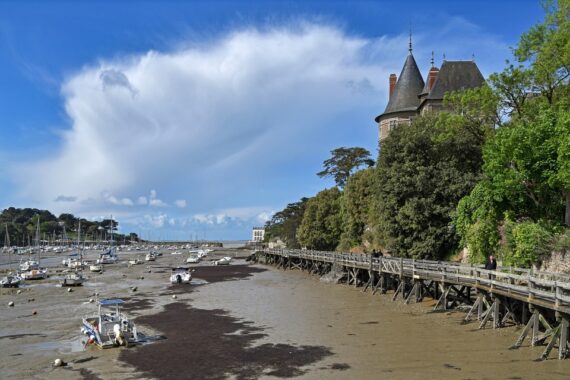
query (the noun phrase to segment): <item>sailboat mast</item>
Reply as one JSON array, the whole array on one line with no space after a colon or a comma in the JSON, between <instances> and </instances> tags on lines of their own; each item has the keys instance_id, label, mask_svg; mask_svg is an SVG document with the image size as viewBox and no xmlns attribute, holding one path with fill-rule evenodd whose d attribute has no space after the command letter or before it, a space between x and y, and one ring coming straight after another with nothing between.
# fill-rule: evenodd
<instances>
[{"instance_id":1,"label":"sailboat mast","mask_svg":"<svg viewBox=\"0 0 570 380\"><path fill-rule=\"evenodd\" d=\"M42 265L41 264L41 256L40 237L40 218L38 214L38 216L36 229L36 233L35 240L36 240L35 244L38 250L38 266Z\"/></svg>"},{"instance_id":2,"label":"sailboat mast","mask_svg":"<svg viewBox=\"0 0 570 380\"><path fill-rule=\"evenodd\" d=\"M7 223L5 223L5 239L4 244L6 248L7 250L8 248L8 257L9 255L8 261L8 265L9 271L12 267L11 254L11 246L8 232Z\"/></svg>"}]
</instances>

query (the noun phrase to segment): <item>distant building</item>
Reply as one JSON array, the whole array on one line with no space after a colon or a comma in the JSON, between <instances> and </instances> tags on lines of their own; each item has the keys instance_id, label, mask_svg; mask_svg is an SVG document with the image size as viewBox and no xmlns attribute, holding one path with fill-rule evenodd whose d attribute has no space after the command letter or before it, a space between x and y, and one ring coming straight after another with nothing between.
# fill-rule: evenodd
<instances>
[{"instance_id":1,"label":"distant building","mask_svg":"<svg viewBox=\"0 0 570 380\"><path fill-rule=\"evenodd\" d=\"M263 242L265 234L265 229L262 227L253 227L252 232L252 242Z\"/></svg>"},{"instance_id":2,"label":"distant building","mask_svg":"<svg viewBox=\"0 0 570 380\"><path fill-rule=\"evenodd\" d=\"M379 128L379 139L381 143L393 129L400 125L409 125L415 116L431 112L436 112L442 109L444 95L448 92L458 91L478 87L484 84L485 80L474 61L448 61L444 59L440 69L434 66L433 54L430 69L427 76L427 83L423 78L412 53L412 44L410 35L409 52L399 77L394 74L389 75L389 100L384 112L375 118Z\"/></svg>"}]
</instances>

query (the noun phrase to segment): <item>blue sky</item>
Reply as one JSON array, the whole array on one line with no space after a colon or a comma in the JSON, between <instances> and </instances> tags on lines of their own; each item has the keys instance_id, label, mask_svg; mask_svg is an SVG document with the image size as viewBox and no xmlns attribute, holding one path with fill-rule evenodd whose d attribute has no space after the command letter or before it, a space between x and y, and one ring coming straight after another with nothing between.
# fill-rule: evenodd
<instances>
[{"instance_id":1,"label":"blue sky","mask_svg":"<svg viewBox=\"0 0 570 380\"><path fill-rule=\"evenodd\" d=\"M362 146L377 154L377 128L372 119L385 109L389 73L399 73L407 53L408 31L412 25L415 57L423 73L427 72L432 49L439 64L444 53L449 60L474 58L485 76L502 69L521 33L544 17L538 1L404 1L172 2L54 2L0 2L0 207L44 207L55 213L70 212L90 219L116 215L123 231L134 231L146 238L187 239L193 237L216 239L248 239L252 225L259 225L285 205L333 184L315 175L332 149L341 146Z\"/></svg>"}]
</instances>

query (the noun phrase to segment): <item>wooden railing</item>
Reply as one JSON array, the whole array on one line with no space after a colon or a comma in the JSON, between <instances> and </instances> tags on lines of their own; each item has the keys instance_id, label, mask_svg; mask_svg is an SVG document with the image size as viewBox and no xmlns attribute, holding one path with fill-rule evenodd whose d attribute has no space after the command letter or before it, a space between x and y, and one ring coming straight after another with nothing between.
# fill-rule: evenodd
<instances>
[{"instance_id":1,"label":"wooden railing","mask_svg":"<svg viewBox=\"0 0 570 380\"><path fill-rule=\"evenodd\" d=\"M429 280L487 289L517 299L534 303L540 302L543 306L555 309L565 308L570 312L570 275L563 273L555 273L512 267L499 267L495 270L485 270L482 265L476 265L441 261L419 260L395 257L385 257L374 258L367 254L358 254L305 250L281 249L264 249L263 253L284 257L290 259L300 259L316 261L377 272L397 275L420 280Z\"/></svg>"}]
</instances>

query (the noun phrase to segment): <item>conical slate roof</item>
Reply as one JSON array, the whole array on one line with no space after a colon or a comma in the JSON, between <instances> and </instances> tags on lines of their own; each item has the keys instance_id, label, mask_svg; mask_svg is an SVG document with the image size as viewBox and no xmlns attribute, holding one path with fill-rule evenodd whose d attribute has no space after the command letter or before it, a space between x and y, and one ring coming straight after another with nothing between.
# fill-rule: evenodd
<instances>
[{"instance_id":1,"label":"conical slate roof","mask_svg":"<svg viewBox=\"0 0 570 380\"><path fill-rule=\"evenodd\" d=\"M422 91L425 84L412 53L410 51L399 77L395 87L384 112L384 114L406 111L416 111L420 103L418 96Z\"/></svg>"}]
</instances>

